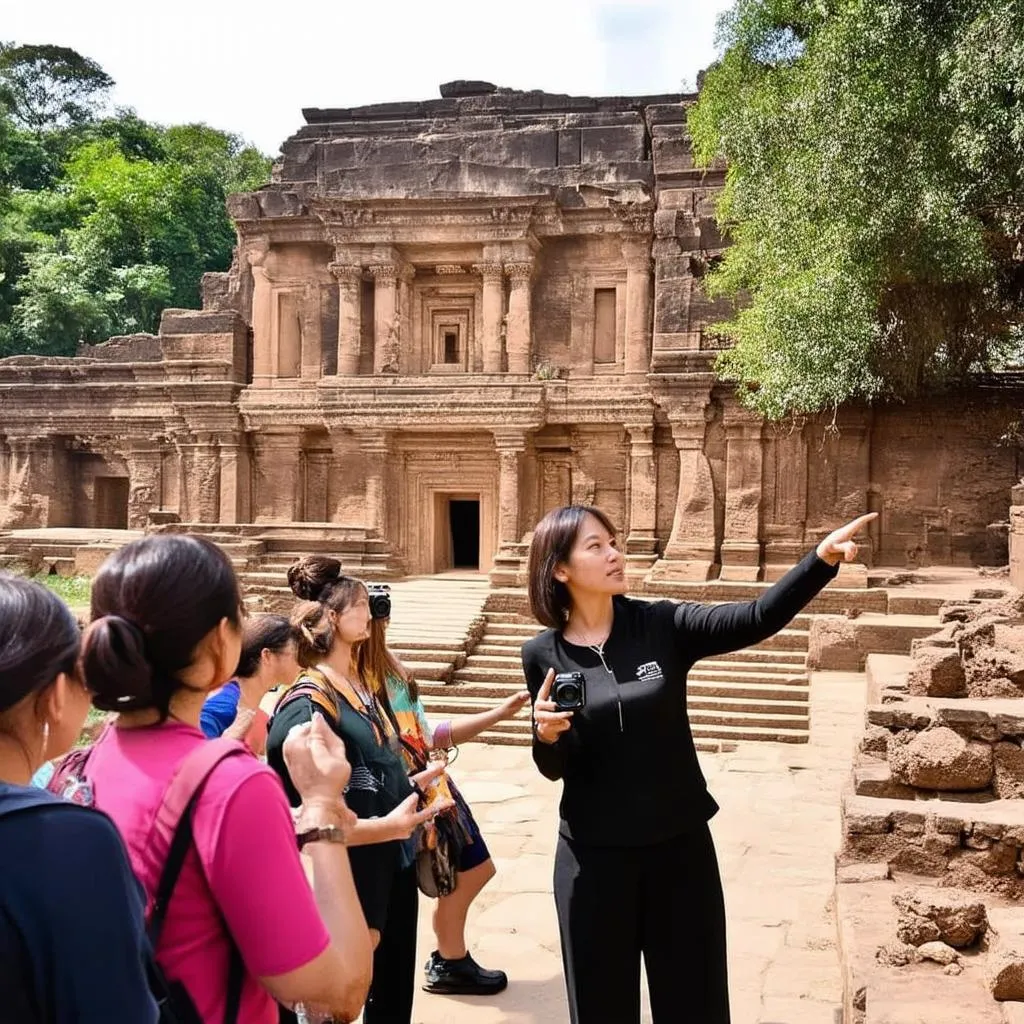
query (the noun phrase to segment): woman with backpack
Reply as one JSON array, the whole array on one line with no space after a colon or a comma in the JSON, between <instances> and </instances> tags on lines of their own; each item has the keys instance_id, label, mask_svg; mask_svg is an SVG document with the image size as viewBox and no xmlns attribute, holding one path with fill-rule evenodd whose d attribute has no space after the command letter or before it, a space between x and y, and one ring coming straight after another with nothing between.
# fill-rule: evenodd
<instances>
[{"instance_id":1,"label":"woman with backpack","mask_svg":"<svg viewBox=\"0 0 1024 1024\"><path fill-rule=\"evenodd\" d=\"M48 760L65 753L77 740L89 709L89 697L77 670L80 636L74 616L58 597L35 582L0 574L0 1018L18 1024L59 1024L71 1020L86 1022L127 1021L150 1024L157 1020L157 1007L147 984L144 899L115 826L105 815L67 802L30 785L31 776Z\"/></svg>"},{"instance_id":2,"label":"woman with backpack","mask_svg":"<svg viewBox=\"0 0 1024 1024\"><path fill-rule=\"evenodd\" d=\"M295 823L277 777L236 740L207 740L198 724L206 696L229 678L239 661L243 610L237 580L227 555L210 542L190 535L167 534L144 537L118 550L104 562L92 585L91 623L84 634L81 663L95 706L118 713L117 722L96 742L81 773L95 801L116 823L147 896L151 918L161 919L155 955L175 999L175 1020L219 1024L278 1024L279 1003L320 1008L345 1021L357 1018L369 985L371 948L367 928L356 896L344 843L352 821L341 797L351 772L342 750L322 721L308 723L289 737L284 749L301 807ZM312 892L300 861L299 847L312 860ZM167 868L179 857L178 879L167 892Z\"/></svg>"},{"instance_id":3,"label":"woman with backpack","mask_svg":"<svg viewBox=\"0 0 1024 1024\"><path fill-rule=\"evenodd\" d=\"M424 991L453 995L495 995L508 987L505 971L482 968L468 951L465 938L466 919L470 905L497 872L472 811L447 774L437 781L443 796L454 799L455 805L443 815L445 829L425 827L420 839L420 857L426 856L432 867L425 891L437 899L432 919L437 945L425 967ZM447 751L471 740L500 722L512 717L531 701L528 691L518 692L488 711L443 722L431 729L415 679L385 643L389 619L372 619L368 638L358 646L356 654L357 670L394 715L402 745L402 754L409 772L421 771L436 759L447 766ZM419 873L420 884L424 888L423 872Z\"/></svg>"},{"instance_id":4,"label":"woman with backpack","mask_svg":"<svg viewBox=\"0 0 1024 1024\"><path fill-rule=\"evenodd\" d=\"M364 1014L364 1024L409 1024L412 1015L418 905L411 838L419 827L448 805L442 802L418 810L423 791L442 771L441 765L410 778L399 753L400 737L380 698L356 670L353 648L368 637L371 618L367 589L361 581L342 575L340 561L326 556L308 556L288 569L289 586L300 600L290 619L299 630L298 659L306 670L280 700L271 720L268 741L268 763L280 773L293 804L300 796L281 749L289 731L323 714L344 745L353 772L345 800L358 817L347 840L359 899L374 941L373 979Z\"/></svg>"}]
</instances>

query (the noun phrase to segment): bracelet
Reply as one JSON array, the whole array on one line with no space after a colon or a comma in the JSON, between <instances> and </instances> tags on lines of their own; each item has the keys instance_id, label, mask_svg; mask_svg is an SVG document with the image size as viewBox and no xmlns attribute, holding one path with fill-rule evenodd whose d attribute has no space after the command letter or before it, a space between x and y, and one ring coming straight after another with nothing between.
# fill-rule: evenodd
<instances>
[{"instance_id":1,"label":"bracelet","mask_svg":"<svg viewBox=\"0 0 1024 1024\"><path fill-rule=\"evenodd\" d=\"M300 851L308 844L313 842L324 841L345 845L347 839L342 829L334 825L329 825L312 828L297 834L298 847Z\"/></svg>"}]
</instances>

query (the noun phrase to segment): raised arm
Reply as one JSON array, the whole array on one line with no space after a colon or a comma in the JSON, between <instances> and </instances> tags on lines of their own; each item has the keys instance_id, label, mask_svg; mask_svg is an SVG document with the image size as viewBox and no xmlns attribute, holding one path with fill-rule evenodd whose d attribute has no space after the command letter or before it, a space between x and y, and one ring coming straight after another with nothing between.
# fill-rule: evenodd
<instances>
[{"instance_id":1,"label":"raised arm","mask_svg":"<svg viewBox=\"0 0 1024 1024\"><path fill-rule=\"evenodd\" d=\"M873 513L861 517L833 532L777 583L753 601L712 605L683 603L675 610L674 625L682 641L696 659L740 649L760 642L780 631L835 577L841 562L854 560L858 550L853 537L878 514Z\"/></svg>"}]
</instances>

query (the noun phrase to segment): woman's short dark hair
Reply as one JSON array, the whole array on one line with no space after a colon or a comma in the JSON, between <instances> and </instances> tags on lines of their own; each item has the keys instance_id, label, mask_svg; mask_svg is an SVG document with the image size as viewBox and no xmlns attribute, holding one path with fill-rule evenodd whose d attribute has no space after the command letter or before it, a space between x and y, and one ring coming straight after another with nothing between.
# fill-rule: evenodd
<instances>
[{"instance_id":1,"label":"woman's short dark hair","mask_svg":"<svg viewBox=\"0 0 1024 1024\"><path fill-rule=\"evenodd\" d=\"M52 592L31 580L0 572L0 713L6 712L31 695L43 692L62 672L74 677L79 654L80 634L78 625L68 606Z\"/></svg>"},{"instance_id":2,"label":"woman's short dark hair","mask_svg":"<svg viewBox=\"0 0 1024 1024\"><path fill-rule=\"evenodd\" d=\"M543 625L557 629L564 628L571 606L571 599L567 587L554 577L555 568L568 560L584 518L590 514L613 536L617 533L609 518L595 506L571 505L552 510L538 524L533 533L528 562L529 598L532 614Z\"/></svg>"},{"instance_id":3,"label":"woman's short dark hair","mask_svg":"<svg viewBox=\"0 0 1024 1024\"><path fill-rule=\"evenodd\" d=\"M297 641L297 631L285 616L266 613L251 616L246 620L243 629L241 654L235 675L242 678L247 678L255 675L259 668L262 652L265 648L275 654L284 651L288 644Z\"/></svg>"},{"instance_id":4,"label":"woman's short dark hair","mask_svg":"<svg viewBox=\"0 0 1024 1024\"><path fill-rule=\"evenodd\" d=\"M293 610L290 620L297 633L297 659L303 667L313 667L331 652L334 642L334 634L328 613L344 611L366 593L366 587L360 580L344 575L340 561L328 556L313 555L302 558L289 568L287 577L290 588L301 601Z\"/></svg>"},{"instance_id":5,"label":"woman's short dark hair","mask_svg":"<svg viewBox=\"0 0 1024 1024\"><path fill-rule=\"evenodd\" d=\"M84 680L98 709L112 711L155 709L166 719L173 694L184 687L180 674L191 665L198 643L224 619L237 626L243 614L238 582L228 556L219 547L203 538L184 534L162 534L138 539L115 552L102 564L91 588L91 622L85 632L82 655Z\"/></svg>"}]
</instances>

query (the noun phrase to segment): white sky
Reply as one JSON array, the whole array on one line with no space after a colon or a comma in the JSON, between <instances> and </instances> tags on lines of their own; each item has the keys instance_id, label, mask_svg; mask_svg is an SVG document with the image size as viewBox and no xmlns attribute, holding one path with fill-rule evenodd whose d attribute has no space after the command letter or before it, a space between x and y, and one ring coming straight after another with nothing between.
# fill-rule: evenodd
<instances>
[{"instance_id":1,"label":"white sky","mask_svg":"<svg viewBox=\"0 0 1024 1024\"><path fill-rule=\"evenodd\" d=\"M114 103L134 107L142 118L163 123L200 121L241 134L270 154L303 123L301 109L435 98L440 83L459 78L479 78L507 87L595 95L676 92L714 59L714 31L717 14L732 5L724 0L355 0L248 0L0 0L0 39L22 43L52 43L69 46L98 61L115 80Z\"/></svg>"}]
</instances>

